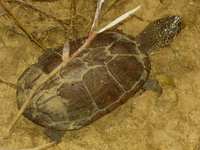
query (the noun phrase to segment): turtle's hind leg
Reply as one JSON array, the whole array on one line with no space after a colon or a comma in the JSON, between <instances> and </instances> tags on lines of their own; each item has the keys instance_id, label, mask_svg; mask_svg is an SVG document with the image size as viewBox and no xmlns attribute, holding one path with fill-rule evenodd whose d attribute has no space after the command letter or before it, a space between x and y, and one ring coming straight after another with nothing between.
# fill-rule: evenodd
<instances>
[{"instance_id":1,"label":"turtle's hind leg","mask_svg":"<svg viewBox=\"0 0 200 150\"><path fill-rule=\"evenodd\" d=\"M62 131L53 129L49 127L46 127L44 131L45 134L50 138L50 142L55 141L56 141L57 144L61 142L61 139L64 135L66 131Z\"/></svg>"}]
</instances>

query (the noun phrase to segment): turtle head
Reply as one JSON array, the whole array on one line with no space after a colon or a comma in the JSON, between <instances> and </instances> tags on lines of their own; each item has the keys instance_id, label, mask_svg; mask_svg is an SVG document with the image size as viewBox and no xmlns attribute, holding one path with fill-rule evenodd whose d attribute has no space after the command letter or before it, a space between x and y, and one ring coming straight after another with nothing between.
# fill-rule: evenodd
<instances>
[{"instance_id":1,"label":"turtle head","mask_svg":"<svg viewBox=\"0 0 200 150\"><path fill-rule=\"evenodd\" d=\"M157 20L149 24L136 38L137 41L141 44L140 46L146 50L149 55L153 54L158 48L169 45L174 39L178 33L182 30L183 26L183 22L180 16L171 16L173 17L168 17Z\"/></svg>"}]
</instances>

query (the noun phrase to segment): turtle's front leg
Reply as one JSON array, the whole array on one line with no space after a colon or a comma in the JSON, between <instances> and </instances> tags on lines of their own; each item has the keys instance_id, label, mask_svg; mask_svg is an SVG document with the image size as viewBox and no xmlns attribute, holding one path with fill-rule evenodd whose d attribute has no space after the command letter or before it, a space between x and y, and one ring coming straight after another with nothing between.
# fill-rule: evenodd
<instances>
[{"instance_id":1,"label":"turtle's front leg","mask_svg":"<svg viewBox=\"0 0 200 150\"><path fill-rule=\"evenodd\" d=\"M157 92L158 92L159 96L162 94L162 89L159 84L158 80L147 79L147 80L144 84L142 88L142 89L146 91L147 90L151 90Z\"/></svg>"}]
</instances>

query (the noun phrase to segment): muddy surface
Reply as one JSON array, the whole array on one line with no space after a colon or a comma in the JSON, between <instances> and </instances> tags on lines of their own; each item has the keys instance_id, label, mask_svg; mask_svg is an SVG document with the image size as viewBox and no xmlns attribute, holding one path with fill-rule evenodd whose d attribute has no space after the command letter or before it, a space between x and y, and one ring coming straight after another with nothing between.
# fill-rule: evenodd
<instances>
[{"instance_id":1,"label":"muddy surface","mask_svg":"<svg viewBox=\"0 0 200 150\"><path fill-rule=\"evenodd\" d=\"M110 114L86 127L76 131L67 132L60 143L48 150L144 150L196 150L200 149L200 49L200 2L197 0L142 0L138 1L132 0L105 0L101 13L98 28L99 29L126 12L139 5L142 6L140 10L120 24L116 26L125 32L134 36L138 35L143 28L150 22L159 18L174 15L180 15L183 19L185 23L185 28L170 46L161 49L151 56L152 64L151 78L159 80L160 84L163 89L163 94L159 97L156 92L148 91L137 97L129 100L127 103ZM10 9L24 25L30 33L46 47L53 49L65 43L66 39L72 40L83 36L87 36L92 22L96 5L96 0L86 2L82 0L76 1L59 0L54 2L45 2L27 1L22 3L22 1L6 3ZM33 42L28 37L7 15L2 6L0 8L0 75L7 79L12 83L16 83L19 77L28 66L36 62L38 57L45 52ZM0 142L0 148L31 148L49 143L49 140L43 132L44 128L35 124L21 116L16 125L15 125L9 138ZM0 83L0 135L2 135L18 111L16 99L16 89L12 88L5 84Z\"/></svg>"}]
</instances>

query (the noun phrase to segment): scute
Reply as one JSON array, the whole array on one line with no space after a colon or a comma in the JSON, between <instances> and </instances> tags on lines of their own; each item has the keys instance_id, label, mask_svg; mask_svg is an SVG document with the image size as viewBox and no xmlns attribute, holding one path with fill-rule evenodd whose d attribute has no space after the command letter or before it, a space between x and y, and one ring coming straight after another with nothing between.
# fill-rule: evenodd
<instances>
[{"instance_id":1,"label":"scute","mask_svg":"<svg viewBox=\"0 0 200 150\"><path fill-rule=\"evenodd\" d=\"M137 56L138 52L137 54L138 49L137 51L137 46L135 42L131 42L126 39L123 39L119 40L120 41L114 43L109 49L109 51L113 54L136 54Z\"/></svg>"},{"instance_id":2,"label":"scute","mask_svg":"<svg viewBox=\"0 0 200 150\"><path fill-rule=\"evenodd\" d=\"M119 99L119 98L124 92L123 88L119 85L117 81L110 75L106 67L105 66L103 67L98 67L90 70L83 78L84 81L94 101L100 110L108 106Z\"/></svg>"},{"instance_id":3,"label":"scute","mask_svg":"<svg viewBox=\"0 0 200 150\"><path fill-rule=\"evenodd\" d=\"M142 86L148 77L150 69L150 61L147 53L143 50L138 49L138 45L134 38L119 31L108 31L98 35L88 48L53 77L46 83L42 87L34 96L24 112L24 116L36 123L43 126L50 127L57 130L72 130L81 128L97 120L120 106L136 93ZM19 79L18 85L25 89L26 94L30 93L31 88L36 84L41 82L54 68L60 64L62 60L61 55L62 51L61 48L54 51L49 51L39 58L38 62L30 67L23 73ZM77 49L76 45L80 46L85 38L82 38L70 43L70 53L74 52ZM25 100L24 93L20 90L17 91L18 107L20 108Z\"/></svg>"},{"instance_id":4,"label":"scute","mask_svg":"<svg viewBox=\"0 0 200 150\"><path fill-rule=\"evenodd\" d=\"M73 121L80 120L89 116L90 116L98 110L97 106L95 106L92 98L86 88L83 82L84 81L76 81L78 82L70 83L66 82L61 86L58 89L58 94L57 94L59 98L63 100L62 101L64 109L63 111L65 111L67 116L70 121Z\"/></svg>"},{"instance_id":5,"label":"scute","mask_svg":"<svg viewBox=\"0 0 200 150\"><path fill-rule=\"evenodd\" d=\"M132 89L136 83L137 82L140 80L143 70L144 72L144 67L142 63L138 61L138 59L133 56L117 56L116 58L108 63L108 67L110 71L110 72L116 79L126 91L128 91Z\"/></svg>"}]
</instances>

